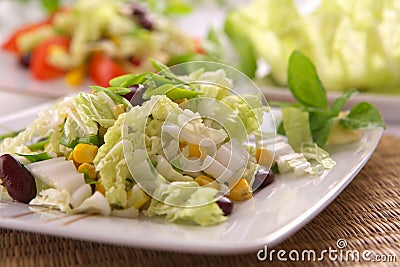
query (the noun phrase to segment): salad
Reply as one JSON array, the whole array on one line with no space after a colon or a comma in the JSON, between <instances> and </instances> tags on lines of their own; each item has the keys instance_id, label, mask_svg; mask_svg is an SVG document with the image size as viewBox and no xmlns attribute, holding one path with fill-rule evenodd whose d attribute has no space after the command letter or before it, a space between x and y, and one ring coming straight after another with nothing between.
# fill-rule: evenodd
<instances>
[{"instance_id":1,"label":"salad","mask_svg":"<svg viewBox=\"0 0 400 267\"><path fill-rule=\"evenodd\" d=\"M13 137L6 137L0 145L0 176L4 195L21 202L54 208L70 214L85 212L106 215L135 218L141 214L148 217L161 217L170 222L188 223L206 226L221 223L234 211L234 202L249 200L256 192L274 181L275 174L293 172L297 175L317 175L334 167L335 163L323 148L328 143L344 143L356 140L360 137L359 130L368 128L385 127L378 111L369 103L361 103L345 114L339 114L350 93L337 100L332 107L328 107L325 92L310 60L297 50L291 57L289 75L294 95L299 99L299 103L282 105L282 118L278 132L273 129L269 132L261 131L260 127L264 117L271 118L271 109L263 103L262 96L249 90L253 83L246 84L246 91L240 91L236 82L227 75L233 72L220 64L212 63L213 71L190 64L183 66L189 73L179 75L159 62L151 61L159 73L128 74L112 79L108 87L92 86L92 93L80 93L73 97L67 97L48 110L44 111L24 130Z\"/></svg>"},{"instance_id":2,"label":"salad","mask_svg":"<svg viewBox=\"0 0 400 267\"><path fill-rule=\"evenodd\" d=\"M265 0L255 0L244 8L236 9L228 14L225 23L225 30L239 54L241 61L240 69L253 78L258 68L257 61L262 58L270 67L267 80L278 86L288 86L286 71L288 59L294 49L300 50L312 59L318 70L322 81L328 90L334 90L343 91L349 88L357 88L358 90L376 93L399 94L400 80L398 75L400 68L398 49L399 42L398 37L399 11L398 1L318 0L302 1L287 0L283 1ZM301 6L296 5L301 2Z\"/></svg>"},{"instance_id":3,"label":"salad","mask_svg":"<svg viewBox=\"0 0 400 267\"><path fill-rule=\"evenodd\" d=\"M96 85L106 86L111 78L128 73L140 73L153 70L148 58L153 58L165 64L175 63L185 56L202 52L196 40L192 37L185 34L176 27L170 19L158 12L153 12L150 6L143 2L127 0L77 0L70 6L60 8L43 21L28 25L16 30L2 45L2 49L15 55L23 67L27 67L35 79L44 81L64 76L67 83L72 86L78 86L88 75Z\"/></svg>"}]
</instances>

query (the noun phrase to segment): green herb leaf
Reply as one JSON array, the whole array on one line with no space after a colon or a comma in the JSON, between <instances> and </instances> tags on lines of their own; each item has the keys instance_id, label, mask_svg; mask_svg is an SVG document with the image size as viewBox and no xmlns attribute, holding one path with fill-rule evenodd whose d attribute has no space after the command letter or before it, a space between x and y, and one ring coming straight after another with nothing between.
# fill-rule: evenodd
<instances>
[{"instance_id":1,"label":"green herb leaf","mask_svg":"<svg viewBox=\"0 0 400 267\"><path fill-rule=\"evenodd\" d=\"M41 0L41 3L43 7L47 12L52 13L53 13L59 9L61 5L59 0Z\"/></svg>"},{"instance_id":2,"label":"green herb leaf","mask_svg":"<svg viewBox=\"0 0 400 267\"><path fill-rule=\"evenodd\" d=\"M2 141L7 138L11 138L17 136L19 132L22 132L20 131L16 132L12 132L5 134L0 135L0 141Z\"/></svg>"},{"instance_id":3,"label":"green herb leaf","mask_svg":"<svg viewBox=\"0 0 400 267\"><path fill-rule=\"evenodd\" d=\"M51 159L52 157L46 152L41 152L43 153L35 154L18 154L17 152L17 155L24 157L32 163L35 162Z\"/></svg>"},{"instance_id":4,"label":"green herb leaf","mask_svg":"<svg viewBox=\"0 0 400 267\"><path fill-rule=\"evenodd\" d=\"M365 102L360 102L353 107L348 115L344 118L340 119L340 123L347 128L352 129L366 129L382 127L382 128L386 128L385 123L380 113L376 107L369 103Z\"/></svg>"},{"instance_id":5,"label":"green herb leaf","mask_svg":"<svg viewBox=\"0 0 400 267\"><path fill-rule=\"evenodd\" d=\"M181 1L177 0L172 0L174 1L168 1L169 3L165 11L168 14L179 15L186 14L191 12L193 8L189 5Z\"/></svg>"},{"instance_id":6,"label":"green herb leaf","mask_svg":"<svg viewBox=\"0 0 400 267\"><path fill-rule=\"evenodd\" d=\"M127 94L131 92L131 90L125 87L117 86L116 87L112 86L113 87L108 87L108 89L116 94L117 94L122 96Z\"/></svg>"},{"instance_id":7,"label":"green herb leaf","mask_svg":"<svg viewBox=\"0 0 400 267\"><path fill-rule=\"evenodd\" d=\"M167 93L177 87L173 86L175 85L169 84L165 84L155 88L146 90L143 95L143 98L146 100L151 98L151 96L158 95L166 95Z\"/></svg>"},{"instance_id":8,"label":"green herb leaf","mask_svg":"<svg viewBox=\"0 0 400 267\"><path fill-rule=\"evenodd\" d=\"M90 86L91 89L95 92L101 91L105 93L109 97L116 103L125 105L127 109L128 112L132 106L128 100L120 95L119 95L115 93L109 89L104 87L98 86Z\"/></svg>"},{"instance_id":9,"label":"green herb leaf","mask_svg":"<svg viewBox=\"0 0 400 267\"><path fill-rule=\"evenodd\" d=\"M85 183L90 185L95 184L99 183L98 182L97 180L90 178L90 177L87 170L86 170L84 171L83 171Z\"/></svg>"},{"instance_id":10,"label":"green herb leaf","mask_svg":"<svg viewBox=\"0 0 400 267\"><path fill-rule=\"evenodd\" d=\"M325 123L323 127L317 130L314 130L312 134L313 134L313 139L316 144L320 147L324 147L329 137L332 127L334 120L334 118L329 118Z\"/></svg>"},{"instance_id":11,"label":"green herb leaf","mask_svg":"<svg viewBox=\"0 0 400 267\"><path fill-rule=\"evenodd\" d=\"M103 144L103 140L99 137L96 135L91 135L87 137L82 137L73 139L73 140L68 138L63 131L63 133L60 140L60 144L64 145L64 146L72 149L77 145L80 143L94 145L99 147Z\"/></svg>"},{"instance_id":12,"label":"green herb leaf","mask_svg":"<svg viewBox=\"0 0 400 267\"><path fill-rule=\"evenodd\" d=\"M82 137L77 139L77 143L89 144L100 147L103 143L103 140L96 135L91 135L87 137Z\"/></svg>"},{"instance_id":13,"label":"green herb leaf","mask_svg":"<svg viewBox=\"0 0 400 267\"><path fill-rule=\"evenodd\" d=\"M326 92L319 79L318 75L314 66L312 62L305 55L298 51L294 51L291 55L289 60L288 73L288 82L289 88L294 96L298 101L304 105L314 107L318 107L324 109L328 109L328 102Z\"/></svg>"},{"instance_id":14,"label":"green herb leaf","mask_svg":"<svg viewBox=\"0 0 400 267\"><path fill-rule=\"evenodd\" d=\"M33 144L28 145L27 148L32 151L44 150L45 145L49 144L50 138L48 138L46 139Z\"/></svg>"},{"instance_id":15,"label":"green herb leaf","mask_svg":"<svg viewBox=\"0 0 400 267\"><path fill-rule=\"evenodd\" d=\"M175 85L169 84L165 84L157 88L151 90L147 90L143 95L144 99L148 99L152 96L157 95L165 95L172 100L175 100L187 98L188 99L197 97L203 93L201 92L193 91L188 89L176 87Z\"/></svg>"},{"instance_id":16,"label":"green herb leaf","mask_svg":"<svg viewBox=\"0 0 400 267\"><path fill-rule=\"evenodd\" d=\"M166 96L172 100L188 99L195 98L204 93L180 88L175 88L166 93Z\"/></svg>"},{"instance_id":17,"label":"green herb leaf","mask_svg":"<svg viewBox=\"0 0 400 267\"><path fill-rule=\"evenodd\" d=\"M331 107L331 115L333 116L337 116L343 109L348 99L353 95L358 93L358 90L354 89L349 89L351 90L348 90L339 97L334 101Z\"/></svg>"},{"instance_id":18,"label":"green herb leaf","mask_svg":"<svg viewBox=\"0 0 400 267\"><path fill-rule=\"evenodd\" d=\"M112 87L128 87L136 84L140 84L147 80L148 78L152 76L152 74L150 73L143 73L141 74L128 74L116 77L110 80L110 82L109 82Z\"/></svg>"}]
</instances>

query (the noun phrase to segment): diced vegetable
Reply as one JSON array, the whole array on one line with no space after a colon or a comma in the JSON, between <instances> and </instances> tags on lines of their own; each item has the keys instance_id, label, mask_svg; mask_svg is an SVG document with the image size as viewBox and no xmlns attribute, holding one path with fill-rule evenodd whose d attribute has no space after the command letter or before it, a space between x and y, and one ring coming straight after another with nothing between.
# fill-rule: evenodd
<instances>
[{"instance_id":1,"label":"diced vegetable","mask_svg":"<svg viewBox=\"0 0 400 267\"><path fill-rule=\"evenodd\" d=\"M201 186L209 186L218 190L219 190L219 184L213 179L207 176L203 175L199 175L193 180L196 182Z\"/></svg>"},{"instance_id":2,"label":"diced vegetable","mask_svg":"<svg viewBox=\"0 0 400 267\"><path fill-rule=\"evenodd\" d=\"M247 180L242 178L238 182L230 191L229 195L227 196L232 200L239 201L243 201L251 198L252 196L252 190Z\"/></svg>"},{"instance_id":3,"label":"diced vegetable","mask_svg":"<svg viewBox=\"0 0 400 267\"><path fill-rule=\"evenodd\" d=\"M94 159L96 156L98 151L98 147L93 145L87 144L79 144L74 148L73 153L73 159L78 163L93 163Z\"/></svg>"},{"instance_id":4,"label":"diced vegetable","mask_svg":"<svg viewBox=\"0 0 400 267\"><path fill-rule=\"evenodd\" d=\"M62 69L51 64L50 59L51 53L53 53L57 50L54 49L68 49L70 42L70 38L63 36L56 36L42 43L33 50L30 65L31 74L38 80L46 80L56 78L61 76L65 74L66 70Z\"/></svg>"},{"instance_id":5,"label":"diced vegetable","mask_svg":"<svg viewBox=\"0 0 400 267\"><path fill-rule=\"evenodd\" d=\"M258 147L256 151L256 159L258 164L268 167L272 166L273 160L273 158L270 152L267 148L263 147Z\"/></svg>"},{"instance_id":6,"label":"diced vegetable","mask_svg":"<svg viewBox=\"0 0 400 267\"><path fill-rule=\"evenodd\" d=\"M93 164L91 164L86 162L81 164L80 164L78 168L78 171L81 173L87 174L90 179L96 180L97 178L97 173Z\"/></svg>"}]
</instances>

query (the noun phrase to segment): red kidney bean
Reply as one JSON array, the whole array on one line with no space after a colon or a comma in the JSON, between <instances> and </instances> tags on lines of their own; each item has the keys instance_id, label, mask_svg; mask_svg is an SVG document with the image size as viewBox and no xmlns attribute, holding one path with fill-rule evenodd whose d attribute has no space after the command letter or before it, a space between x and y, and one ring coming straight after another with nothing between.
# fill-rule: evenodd
<instances>
[{"instance_id":1,"label":"red kidney bean","mask_svg":"<svg viewBox=\"0 0 400 267\"><path fill-rule=\"evenodd\" d=\"M224 213L225 216L229 215L232 212L234 204L229 198L225 197L222 197L218 199L217 202L216 202L221 209Z\"/></svg>"},{"instance_id":2,"label":"red kidney bean","mask_svg":"<svg viewBox=\"0 0 400 267\"><path fill-rule=\"evenodd\" d=\"M254 181L252 187L253 192L254 192L263 188L265 188L265 187L273 182L275 178L275 174L271 169L265 170L267 169L261 169L255 174Z\"/></svg>"},{"instance_id":3,"label":"red kidney bean","mask_svg":"<svg viewBox=\"0 0 400 267\"><path fill-rule=\"evenodd\" d=\"M0 177L2 180L2 182L11 198L19 202L25 203L29 203L36 196L37 192L35 180L31 173L22 165L21 165L19 161L9 154L5 154L0 157Z\"/></svg>"},{"instance_id":4,"label":"red kidney bean","mask_svg":"<svg viewBox=\"0 0 400 267\"><path fill-rule=\"evenodd\" d=\"M130 92L122 96L125 98L129 101L130 101L136 92L140 85L138 84L134 84L136 85L133 85L127 88L131 91Z\"/></svg>"},{"instance_id":5,"label":"red kidney bean","mask_svg":"<svg viewBox=\"0 0 400 267\"><path fill-rule=\"evenodd\" d=\"M149 31L152 31L154 27L153 24L153 22L147 17L143 17L139 19L139 23L141 27Z\"/></svg>"},{"instance_id":6,"label":"red kidney bean","mask_svg":"<svg viewBox=\"0 0 400 267\"><path fill-rule=\"evenodd\" d=\"M144 8L138 5L133 5L132 8L132 15L138 17L144 17L146 14L146 12Z\"/></svg>"},{"instance_id":7,"label":"red kidney bean","mask_svg":"<svg viewBox=\"0 0 400 267\"><path fill-rule=\"evenodd\" d=\"M143 93L146 91L147 87L142 85L138 85L133 95L130 100L130 102L132 105L133 106L141 105L144 102L143 97ZM131 87L133 87L132 85L130 88L132 91Z\"/></svg>"}]
</instances>

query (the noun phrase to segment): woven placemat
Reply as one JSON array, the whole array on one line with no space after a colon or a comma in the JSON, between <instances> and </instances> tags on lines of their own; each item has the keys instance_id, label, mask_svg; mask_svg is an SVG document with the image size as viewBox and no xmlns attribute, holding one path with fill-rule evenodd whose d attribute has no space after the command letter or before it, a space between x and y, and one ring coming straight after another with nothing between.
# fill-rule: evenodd
<instances>
[{"instance_id":1,"label":"woven placemat","mask_svg":"<svg viewBox=\"0 0 400 267\"><path fill-rule=\"evenodd\" d=\"M322 265L327 266L337 266L345 264L363 265L368 264L377 265L377 262L369 262L368 259L397 260L397 263L386 263L390 266L400 265L400 138L385 135L382 139L376 151L370 160L344 192L319 215L305 227L273 249L286 251L285 257L290 261L289 254L295 261L289 263L304 266ZM197 255L146 250L87 242L5 229L0 229L1 234L0 247L0 266L247 266L262 265L279 266L288 264L275 257L272 263L269 259L261 262L257 256L257 251L249 254L222 256ZM301 261L294 250L300 255L306 251L315 251L317 258L309 258L304 253L306 261ZM330 258L327 254L331 248L339 251ZM322 261L317 261L323 250L327 250ZM360 256L360 262L355 262L357 251ZM344 252L352 251L346 260ZM259 255L262 259L265 254L262 250ZM347 245L341 250L337 249L344 244ZM341 257L339 250L343 253Z\"/></svg>"}]
</instances>

